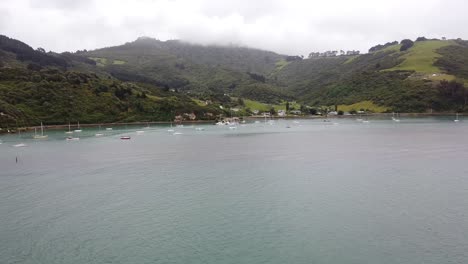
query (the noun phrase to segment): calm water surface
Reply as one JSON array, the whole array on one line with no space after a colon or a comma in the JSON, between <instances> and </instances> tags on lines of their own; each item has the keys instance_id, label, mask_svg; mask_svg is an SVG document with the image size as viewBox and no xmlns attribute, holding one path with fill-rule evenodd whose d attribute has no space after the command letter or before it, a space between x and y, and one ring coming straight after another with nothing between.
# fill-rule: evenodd
<instances>
[{"instance_id":1,"label":"calm water surface","mask_svg":"<svg viewBox=\"0 0 468 264\"><path fill-rule=\"evenodd\" d=\"M232 129L210 125L176 128L177 136L162 126L152 127L139 136L135 131L142 128L113 129L100 138L93 137L97 130L83 129L80 141L66 142L64 131L47 131L49 140L33 141L30 134L2 136L0 148L0 263L61 263L292 263L423 263L427 264L468 263L468 120L456 124L449 118L429 119L403 119L399 124L388 120L373 120L366 124L350 120L338 120L339 125L318 120L279 121L272 124L252 123ZM133 138L127 142L119 139L122 133ZM11 146L21 142L29 146L20 148Z\"/></svg>"}]
</instances>

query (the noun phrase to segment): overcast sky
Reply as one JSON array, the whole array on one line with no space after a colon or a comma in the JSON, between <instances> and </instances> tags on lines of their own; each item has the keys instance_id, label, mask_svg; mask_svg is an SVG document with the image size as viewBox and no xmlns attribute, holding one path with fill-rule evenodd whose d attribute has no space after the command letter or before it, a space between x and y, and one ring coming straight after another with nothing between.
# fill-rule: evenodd
<instances>
[{"instance_id":1,"label":"overcast sky","mask_svg":"<svg viewBox=\"0 0 468 264\"><path fill-rule=\"evenodd\" d=\"M468 39L468 1L462 0L323 0L319 1L283 0L0 0L0 33L23 41L35 48L39 47L58 52L82 49L91 49L122 44L134 40L140 36L150 36L161 40L180 39L203 44L234 44L271 50L276 52L293 55L333 49L355 49L366 51L373 45L406 38L414 39L419 36L458 38Z\"/></svg>"}]
</instances>

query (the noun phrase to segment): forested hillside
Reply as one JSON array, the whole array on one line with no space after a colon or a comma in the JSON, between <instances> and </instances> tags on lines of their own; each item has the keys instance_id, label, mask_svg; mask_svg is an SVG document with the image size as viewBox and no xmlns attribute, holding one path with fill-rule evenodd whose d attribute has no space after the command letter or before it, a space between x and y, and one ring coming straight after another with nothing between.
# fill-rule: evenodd
<instances>
[{"instance_id":1,"label":"forested hillside","mask_svg":"<svg viewBox=\"0 0 468 264\"><path fill-rule=\"evenodd\" d=\"M468 41L459 40L440 40L419 38L415 41L409 40L396 41L374 46L365 55L355 51L342 51L312 52L310 57L280 55L273 52L234 46L205 46L176 41L161 41L149 38L141 38L123 45L95 50L59 53L47 52L41 48L34 49L23 42L0 35L0 119L2 126L33 125L42 121L51 124L74 122L91 123L107 122L171 120L180 115L195 114L196 119L214 119L218 116L231 114L228 109L235 108L238 115L249 115L258 110L286 108L286 101L296 101L303 111L340 105L371 104L375 106L371 111L423 112L432 111L445 112L468 111Z\"/></svg>"}]
</instances>

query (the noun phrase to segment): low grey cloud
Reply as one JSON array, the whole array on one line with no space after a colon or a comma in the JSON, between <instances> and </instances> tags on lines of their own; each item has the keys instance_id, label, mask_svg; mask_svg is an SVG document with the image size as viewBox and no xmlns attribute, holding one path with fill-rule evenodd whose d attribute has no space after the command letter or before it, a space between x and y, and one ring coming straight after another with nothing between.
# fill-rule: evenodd
<instances>
[{"instance_id":1,"label":"low grey cloud","mask_svg":"<svg viewBox=\"0 0 468 264\"><path fill-rule=\"evenodd\" d=\"M200 44L234 44L265 49L287 54L307 54L312 51L321 51L333 49L357 49L363 51L376 44L407 38L415 39L419 36L434 37L463 38L468 39L468 31L464 28L468 23L468 17L464 13L468 8L468 3L462 0L392 0L391 2L379 0L358 0L352 1L338 0L316 1L290 0L255 0L143 0L136 1L126 0L1 0L0 5L0 33L19 39L33 46L56 51L73 51L79 49L92 49L121 44L135 39L140 36L151 36L162 40L179 39Z\"/></svg>"},{"instance_id":2,"label":"low grey cloud","mask_svg":"<svg viewBox=\"0 0 468 264\"><path fill-rule=\"evenodd\" d=\"M29 5L33 8L53 9L78 11L79 10L92 7L93 3L93 0L29 0Z\"/></svg>"}]
</instances>

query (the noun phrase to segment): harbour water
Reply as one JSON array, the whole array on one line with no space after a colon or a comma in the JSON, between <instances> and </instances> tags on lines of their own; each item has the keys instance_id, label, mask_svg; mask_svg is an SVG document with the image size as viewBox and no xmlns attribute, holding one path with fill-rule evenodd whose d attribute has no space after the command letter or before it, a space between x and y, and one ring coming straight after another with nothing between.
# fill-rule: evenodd
<instances>
[{"instance_id":1,"label":"harbour water","mask_svg":"<svg viewBox=\"0 0 468 264\"><path fill-rule=\"evenodd\" d=\"M66 142L64 131L46 131L48 140L33 140L31 134L1 136L0 155L0 263L61 263L276 263L378 263L382 264L405 263L468 263L468 121L453 122L453 118L435 118L388 120L370 120L369 124L350 120L286 120L241 124L236 126L188 125L171 129L167 126L115 128L111 131L101 131L103 137L95 137L97 129L84 128L82 132L73 134L81 140ZM120 140L121 135L129 135L131 140ZM27 147L12 147L23 142Z\"/></svg>"}]
</instances>

